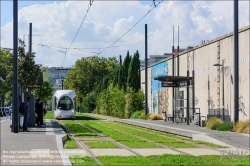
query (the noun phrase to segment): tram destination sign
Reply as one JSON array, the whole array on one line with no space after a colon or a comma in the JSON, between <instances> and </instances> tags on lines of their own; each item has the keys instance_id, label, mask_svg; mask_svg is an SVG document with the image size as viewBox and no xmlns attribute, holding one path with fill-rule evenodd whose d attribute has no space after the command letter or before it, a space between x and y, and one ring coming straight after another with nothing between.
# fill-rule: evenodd
<instances>
[{"instance_id":1,"label":"tram destination sign","mask_svg":"<svg viewBox=\"0 0 250 166\"><path fill-rule=\"evenodd\" d=\"M162 82L162 87L177 87L177 84L176 83Z\"/></svg>"}]
</instances>

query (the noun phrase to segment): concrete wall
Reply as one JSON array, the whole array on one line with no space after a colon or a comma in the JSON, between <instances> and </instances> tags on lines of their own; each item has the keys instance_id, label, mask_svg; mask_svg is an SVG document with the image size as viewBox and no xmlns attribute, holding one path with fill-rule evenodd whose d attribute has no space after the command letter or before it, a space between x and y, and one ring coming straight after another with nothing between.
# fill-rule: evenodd
<instances>
[{"instance_id":1,"label":"concrete wall","mask_svg":"<svg viewBox=\"0 0 250 166\"><path fill-rule=\"evenodd\" d=\"M230 33L203 44L199 45L180 54L180 76L187 76L187 70L189 70L190 76L192 78L192 70L195 69L195 107L200 109L202 115L208 115L210 110L214 110L222 112L223 104L222 105L223 95L222 87L223 71L223 67L212 66L217 63L221 64L224 60L224 86L225 116L227 121L230 121L234 119L234 68L233 61L234 63L233 33ZM239 119L244 120L249 119L250 113L250 74L250 51L249 47L250 43L249 39L250 33L250 25L239 30L239 97L240 95L239 102ZM148 92L152 92L152 89L150 85L151 72L151 68L162 62L166 61L168 75L172 75L172 58L169 58L148 67L148 73L149 83ZM166 88L166 102L168 114L172 114L173 107L172 96L172 88ZM152 101L151 97L152 93L149 93L148 101L150 109L152 106ZM185 100L186 98L186 87L182 87L178 89L184 91ZM192 100L192 85L190 88L190 103ZM177 58L175 58L175 72L177 69ZM144 69L142 69L140 74L144 74ZM186 106L186 101L184 106ZM175 75L177 75L176 71Z\"/></svg>"}]
</instances>

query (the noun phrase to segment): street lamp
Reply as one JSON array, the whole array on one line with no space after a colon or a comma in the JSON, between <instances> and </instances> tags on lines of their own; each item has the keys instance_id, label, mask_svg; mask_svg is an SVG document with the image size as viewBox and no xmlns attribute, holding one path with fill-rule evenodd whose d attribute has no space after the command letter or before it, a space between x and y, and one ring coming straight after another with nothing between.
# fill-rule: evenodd
<instances>
[{"instance_id":1,"label":"street lamp","mask_svg":"<svg viewBox=\"0 0 250 166\"><path fill-rule=\"evenodd\" d=\"M221 65L222 69L222 76L223 74L222 81L222 94L223 100L222 98L223 111L222 109L223 117L223 121L225 121L225 117L224 106L224 60L222 60L222 64L220 64L218 63L213 65L213 66L217 66L220 67Z\"/></svg>"}]
</instances>

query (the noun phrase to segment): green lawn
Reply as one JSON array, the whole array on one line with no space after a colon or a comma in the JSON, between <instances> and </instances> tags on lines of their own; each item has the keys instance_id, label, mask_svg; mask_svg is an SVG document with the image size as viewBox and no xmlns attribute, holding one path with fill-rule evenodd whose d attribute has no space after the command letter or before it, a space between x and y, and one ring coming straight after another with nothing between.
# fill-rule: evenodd
<instances>
[{"instance_id":1,"label":"green lawn","mask_svg":"<svg viewBox=\"0 0 250 166\"><path fill-rule=\"evenodd\" d=\"M184 142L169 138L164 137L160 135L155 135L154 133L150 133L146 131L133 129L134 128L127 127L123 125L113 122L102 122L102 124L108 127L112 127L110 128L121 130L128 133L139 136L146 139L159 143L163 144L170 147L179 148L196 148L198 147L192 144L188 144Z\"/></svg>"},{"instance_id":2,"label":"green lawn","mask_svg":"<svg viewBox=\"0 0 250 166\"><path fill-rule=\"evenodd\" d=\"M74 156L69 156L70 159L73 166L99 166L99 164L92 158L88 156L84 156L76 155Z\"/></svg>"},{"instance_id":3,"label":"green lawn","mask_svg":"<svg viewBox=\"0 0 250 166\"><path fill-rule=\"evenodd\" d=\"M74 149L78 148L78 146L74 139L73 139L64 127L60 124L60 125L67 135L67 139L64 143L64 148L67 149Z\"/></svg>"},{"instance_id":4,"label":"green lawn","mask_svg":"<svg viewBox=\"0 0 250 166\"><path fill-rule=\"evenodd\" d=\"M70 120L63 120L63 123L71 130L77 135L75 136L82 137L99 137L98 135L81 126L80 125L75 123L74 121Z\"/></svg>"},{"instance_id":5,"label":"green lawn","mask_svg":"<svg viewBox=\"0 0 250 166\"><path fill-rule=\"evenodd\" d=\"M110 137L110 138L115 140L120 143L125 145L131 148L158 148L160 147L156 145L143 140L137 138L126 134L124 134L120 132L114 131L114 130L103 126L98 124L94 123L94 121L78 121L81 123L105 135L106 136Z\"/></svg>"},{"instance_id":6,"label":"green lawn","mask_svg":"<svg viewBox=\"0 0 250 166\"><path fill-rule=\"evenodd\" d=\"M86 142L83 144L85 144L90 148L121 148L115 144L111 142Z\"/></svg>"},{"instance_id":7,"label":"green lawn","mask_svg":"<svg viewBox=\"0 0 250 166\"><path fill-rule=\"evenodd\" d=\"M226 158L222 158L218 155L207 155L201 156L195 157L197 156L183 155L173 155L165 154L163 155L155 155L146 157L136 156L101 156L97 157L104 165L105 166L118 166L116 165L123 166L170 166L181 166L179 165L186 166L212 166L216 165L225 166L247 166L249 165L250 157L248 156L240 160L235 160ZM70 157L71 162L72 161L73 165L77 165L76 162L77 161L79 165L93 165L98 164L92 158L88 157L81 156L77 156L76 158Z\"/></svg>"},{"instance_id":8,"label":"green lawn","mask_svg":"<svg viewBox=\"0 0 250 166\"><path fill-rule=\"evenodd\" d=\"M145 157L137 156L99 156L98 159L106 166L160 166L156 162Z\"/></svg>"},{"instance_id":9,"label":"green lawn","mask_svg":"<svg viewBox=\"0 0 250 166\"><path fill-rule=\"evenodd\" d=\"M118 124L122 126L124 126L137 131L140 130L147 132L149 132L153 134L156 134L161 135L165 137L175 138L176 139L186 141L192 143L203 145L208 147L221 148L227 148L229 147L217 145L212 143L202 141L198 141L192 140L192 138L185 137L169 133L158 131L150 129L137 126L127 124L116 122L110 122L108 123L113 123L117 125ZM137 129L139 130L136 130Z\"/></svg>"},{"instance_id":10,"label":"green lawn","mask_svg":"<svg viewBox=\"0 0 250 166\"><path fill-rule=\"evenodd\" d=\"M45 114L44 119L55 119L53 115L52 111L47 111L46 116Z\"/></svg>"}]
</instances>

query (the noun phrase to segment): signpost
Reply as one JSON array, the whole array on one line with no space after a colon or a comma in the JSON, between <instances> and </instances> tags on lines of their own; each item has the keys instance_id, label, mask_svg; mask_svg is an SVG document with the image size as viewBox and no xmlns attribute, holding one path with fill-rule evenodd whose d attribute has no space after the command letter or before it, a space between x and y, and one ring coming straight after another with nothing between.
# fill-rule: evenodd
<instances>
[{"instance_id":1,"label":"signpost","mask_svg":"<svg viewBox=\"0 0 250 166\"><path fill-rule=\"evenodd\" d=\"M166 82L162 82L162 87L177 87L177 84L175 83Z\"/></svg>"},{"instance_id":2,"label":"signpost","mask_svg":"<svg viewBox=\"0 0 250 166\"><path fill-rule=\"evenodd\" d=\"M178 49L174 49L174 55L177 56L179 52L178 53Z\"/></svg>"}]
</instances>

